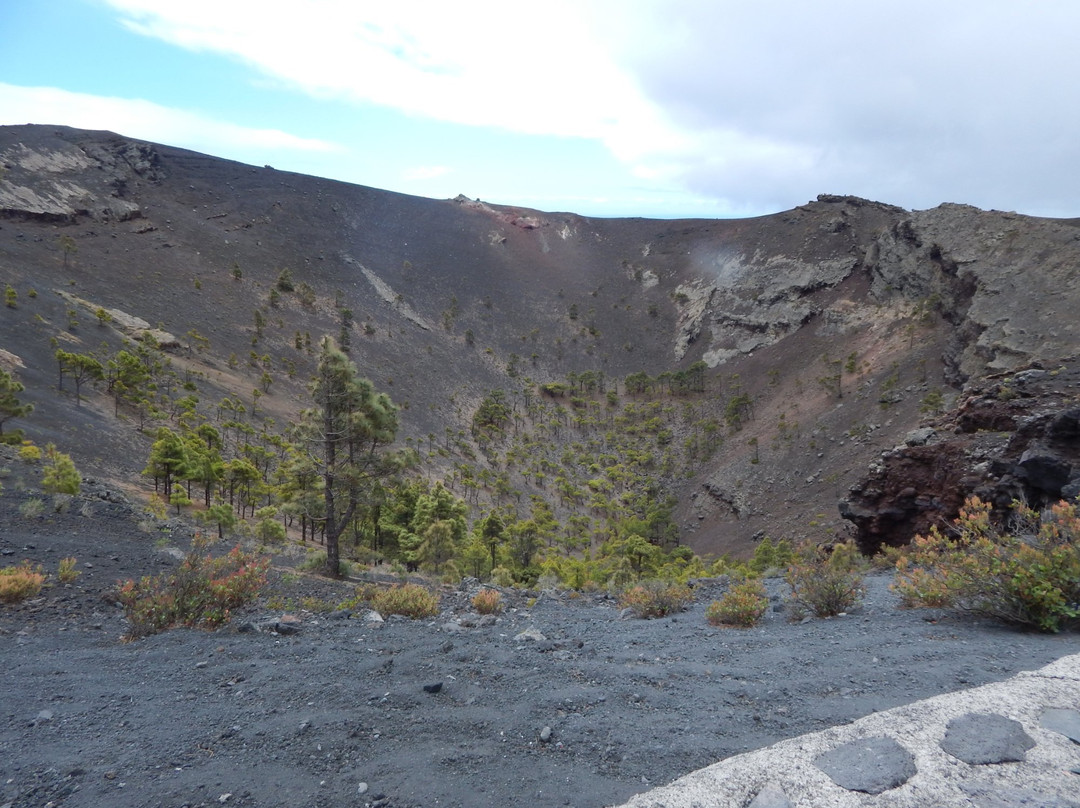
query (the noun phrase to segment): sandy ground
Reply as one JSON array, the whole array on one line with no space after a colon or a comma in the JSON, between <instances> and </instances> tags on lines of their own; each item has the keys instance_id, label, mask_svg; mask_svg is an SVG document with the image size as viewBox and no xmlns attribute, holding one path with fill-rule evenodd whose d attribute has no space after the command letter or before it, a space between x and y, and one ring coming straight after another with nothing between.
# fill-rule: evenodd
<instances>
[{"instance_id":1,"label":"sandy ground","mask_svg":"<svg viewBox=\"0 0 1080 808\"><path fill-rule=\"evenodd\" d=\"M183 547L183 532L149 534L139 529L124 507L101 502L28 519L17 511L27 495L5 490L0 499L0 565L29 559L54 573L60 557L76 556L83 574L74 584L51 586L30 603L0 606L0 806L394 806L576 806L590 808L613 804L726 757L934 695L1003 679L1078 650L1077 635L1036 636L946 612L900 611L883 575L871 576L864 606L845 617L792 624L782 607L783 582L769 581L776 608L755 630L717 629L705 624L704 609L722 590L718 582L700 582L692 608L676 616L648 621L622 618L616 603L603 595L516 593L499 619L485 622L469 611L469 589L444 590L441 615L431 620L371 622L361 613L341 617L288 609L302 620L296 634L238 630L245 622L271 622L284 613L262 604L217 633L183 629L125 644L123 612L102 597L119 580L175 565L167 546ZM303 594L340 600L350 588L310 577L288 585L274 572L272 594L298 602Z\"/></svg>"}]
</instances>

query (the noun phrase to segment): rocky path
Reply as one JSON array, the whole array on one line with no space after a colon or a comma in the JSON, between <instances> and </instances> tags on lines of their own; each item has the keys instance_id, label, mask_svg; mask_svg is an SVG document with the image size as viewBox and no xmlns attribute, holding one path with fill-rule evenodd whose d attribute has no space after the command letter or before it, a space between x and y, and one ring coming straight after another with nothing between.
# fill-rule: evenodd
<instances>
[{"instance_id":1,"label":"rocky path","mask_svg":"<svg viewBox=\"0 0 1080 808\"><path fill-rule=\"evenodd\" d=\"M1039 806L1043 808L1075 808L1080 802L1080 656L1073 654L1039 670L1020 674L1006 681L942 696L869 716L853 723L789 740L759 751L731 758L629 801L625 808L723 808L745 805L754 808L861 808L865 806L963 808L1009 808L1013 806Z\"/></svg>"},{"instance_id":2,"label":"rocky path","mask_svg":"<svg viewBox=\"0 0 1080 808\"><path fill-rule=\"evenodd\" d=\"M17 497L0 495L0 564L27 558L52 570L62 556L76 555L85 574L73 585L47 589L34 601L0 610L0 806L384 806L503 806L526 800L532 807L614 805L722 759L953 690L999 681L1077 651L1077 637L1024 634L946 613L898 610L886 576L871 577L865 605L846 617L795 624L785 619L779 581L769 582L777 602L761 627L749 630L712 629L704 621L704 606L721 591L716 583L703 582L689 611L658 621L625 620L607 597L523 592L498 619L482 619L468 610L469 591L447 592L437 619L375 621L362 614L335 617L289 609L297 622L281 623L282 611L262 606L218 633L182 630L123 644L124 616L101 597L115 580L176 563L159 544L179 537L147 535L109 508L26 519L19 516ZM296 593L333 597L332 584L305 578Z\"/></svg>"}]
</instances>

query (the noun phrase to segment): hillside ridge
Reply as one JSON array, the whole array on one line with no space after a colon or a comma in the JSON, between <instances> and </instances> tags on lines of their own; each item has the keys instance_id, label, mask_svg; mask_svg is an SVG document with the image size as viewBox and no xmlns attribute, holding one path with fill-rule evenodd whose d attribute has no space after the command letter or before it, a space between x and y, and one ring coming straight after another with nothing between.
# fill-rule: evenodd
<instances>
[{"instance_id":1,"label":"hillside ridge","mask_svg":"<svg viewBox=\"0 0 1080 808\"><path fill-rule=\"evenodd\" d=\"M55 350L116 352L129 342L119 312L176 339L166 349L180 385L192 383L209 418L223 399L242 400L278 425L290 424L307 404L305 385L315 365L309 346L324 333L346 338L358 368L402 407L400 438L421 451L424 473L471 502L474 517L494 505L526 509L532 496L547 502L560 522L587 516L594 539L629 518L648 518L646 503L671 502L664 542L681 542L704 554L747 553L763 535L822 541L845 535L899 537L870 500L889 455L929 418L938 418L927 452L957 427L947 416L990 378L1041 368L1048 375L1015 405L1075 407L1080 221L1042 219L954 204L919 212L852 197L825 194L788 212L742 220L600 219L457 199L432 200L242 164L118 135L48 126L0 126L0 274L18 298L0 317L2 347L36 412L17 423L36 443L56 442L88 472L148 491L142 472L150 442L130 413L118 418L106 389L90 390L82 403L56 388ZM988 454L917 485L971 491L1004 474ZM511 414L496 432L477 433L473 415L496 390L504 395ZM908 497L922 516L902 529L950 517L951 504L920 488ZM1029 497L1051 498L1028 474L1013 487ZM1057 455L1067 486L1080 472L1071 456ZM111 314L101 319L76 298ZM287 269L293 289L278 289Z\"/></svg>"}]
</instances>

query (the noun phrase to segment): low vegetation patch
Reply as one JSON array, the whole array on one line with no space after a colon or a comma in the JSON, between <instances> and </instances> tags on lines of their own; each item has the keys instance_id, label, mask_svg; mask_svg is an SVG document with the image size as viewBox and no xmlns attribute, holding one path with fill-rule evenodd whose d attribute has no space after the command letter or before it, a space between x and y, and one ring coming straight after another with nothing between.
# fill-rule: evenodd
<instances>
[{"instance_id":1,"label":"low vegetation patch","mask_svg":"<svg viewBox=\"0 0 1080 808\"><path fill-rule=\"evenodd\" d=\"M23 517L29 519L34 519L40 516L44 513L45 507L44 502L39 498L32 498L26 500L19 505L19 514Z\"/></svg>"},{"instance_id":2,"label":"low vegetation patch","mask_svg":"<svg viewBox=\"0 0 1080 808\"><path fill-rule=\"evenodd\" d=\"M438 612L439 602L438 596L418 584L406 584L393 586L376 592L371 599L372 608L385 618L395 614L417 619L435 616Z\"/></svg>"},{"instance_id":3,"label":"low vegetation patch","mask_svg":"<svg viewBox=\"0 0 1080 808\"><path fill-rule=\"evenodd\" d=\"M692 593L687 585L656 580L649 580L637 584L625 590L619 598L619 607L631 609L637 618L654 618L661 617L683 610L692 600Z\"/></svg>"},{"instance_id":4,"label":"low vegetation patch","mask_svg":"<svg viewBox=\"0 0 1080 808\"><path fill-rule=\"evenodd\" d=\"M471 598L473 607L479 614L484 615L498 614L502 612L501 592L493 589L483 589Z\"/></svg>"},{"instance_id":5,"label":"low vegetation patch","mask_svg":"<svg viewBox=\"0 0 1080 808\"><path fill-rule=\"evenodd\" d=\"M1009 623L1052 633L1077 624L1080 619L1080 517L1075 503L1060 502L1043 515L1016 502L1010 529L1003 529L992 523L991 504L969 497L954 524L955 536L950 537L933 527L929 535L916 537L906 554L896 562L897 575L894 587L904 604L911 607L954 607Z\"/></svg>"},{"instance_id":6,"label":"low vegetation patch","mask_svg":"<svg viewBox=\"0 0 1080 808\"><path fill-rule=\"evenodd\" d=\"M129 639L148 636L176 626L215 628L227 622L231 616L231 611L252 601L257 597L266 581L269 560L242 551L237 547L221 558L212 556L209 551L213 541L198 535L193 541L192 548L176 571L158 576L145 576L138 581L129 580L121 584L117 592L130 624Z\"/></svg>"},{"instance_id":7,"label":"low vegetation patch","mask_svg":"<svg viewBox=\"0 0 1080 808\"><path fill-rule=\"evenodd\" d=\"M719 626L751 627L757 624L768 609L768 597L764 586L760 580L748 579L735 584L720 599L709 604L705 611L706 620L710 625Z\"/></svg>"},{"instance_id":8,"label":"low vegetation patch","mask_svg":"<svg viewBox=\"0 0 1080 808\"><path fill-rule=\"evenodd\" d=\"M299 569L307 572L322 573L326 572L327 562L327 555L325 551L310 552L301 564L297 565ZM342 577L347 577L352 574L352 566L350 562L344 559L339 559L339 575Z\"/></svg>"},{"instance_id":9,"label":"low vegetation patch","mask_svg":"<svg viewBox=\"0 0 1080 808\"><path fill-rule=\"evenodd\" d=\"M0 603L16 603L35 596L40 592L46 578L39 567L32 566L27 560L17 566L0 568Z\"/></svg>"},{"instance_id":10,"label":"low vegetation patch","mask_svg":"<svg viewBox=\"0 0 1080 808\"><path fill-rule=\"evenodd\" d=\"M810 614L819 617L828 617L847 612L860 603L865 592L864 581L866 564L853 543L842 543L829 548L808 543L798 549L785 577L791 591L790 597L793 619L800 619Z\"/></svg>"},{"instance_id":11,"label":"low vegetation patch","mask_svg":"<svg viewBox=\"0 0 1080 808\"><path fill-rule=\"evenodd\" d=\"M60 582L66 584L74 582L82 573L76 568L77 560L75 557L67 557L59 560L57 577Z\"/></svg>"}]
</instances>

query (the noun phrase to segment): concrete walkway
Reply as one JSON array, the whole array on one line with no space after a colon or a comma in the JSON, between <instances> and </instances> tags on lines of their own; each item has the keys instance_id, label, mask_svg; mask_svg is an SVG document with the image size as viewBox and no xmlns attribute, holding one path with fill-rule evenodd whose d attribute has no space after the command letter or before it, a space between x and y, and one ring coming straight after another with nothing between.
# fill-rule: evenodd
<instances>
[{"instance_id":1,"label":"concrete walkway","mask_svg":"<svg viewBox=\"0 0 1080 808\"><path fill-rule=\"evenodd\" d=\"M861 807L960 808L1080 808L1080 653L1063 658L1039 670L1022 673L1006 681L940 696L868 716L852 723L784 741L767 748L735 756L633 798L624 808L847 808Z\"/></svg>"}]
</instances>

